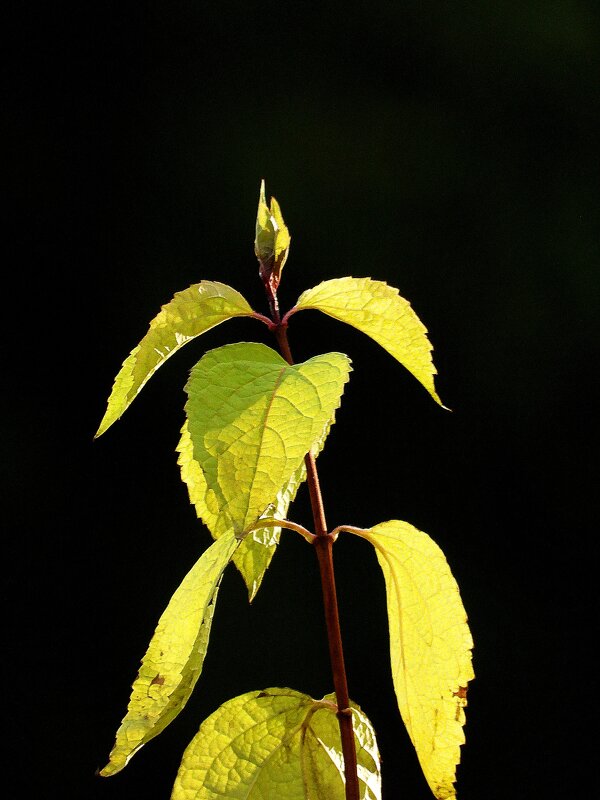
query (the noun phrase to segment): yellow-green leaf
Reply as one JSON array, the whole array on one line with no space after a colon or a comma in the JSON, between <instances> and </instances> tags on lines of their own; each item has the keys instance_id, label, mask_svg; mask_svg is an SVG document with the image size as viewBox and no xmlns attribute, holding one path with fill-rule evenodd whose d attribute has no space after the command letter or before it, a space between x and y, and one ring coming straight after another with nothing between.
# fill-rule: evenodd
<instances>
[{"instance_id":1,"label":"yellow-green leaf","mask_svg":"<svg viewBox=\"0 0 600 800\"><path fill-rule=\"evenodd\" d=\"M207 648L215 602L222 574L239 543L231 533L211 545L199 559L174 594L159 621L133 685L127 713L117 732L115 744L110 754L109 762L99 774L109 776L121 771L139 748L162 731L177 715L187 702L201 672Z\"/></svg>"},{"instance_id":2,"label":"yellow-green leaf","mask_svg":"<svg viewBox=\"0 0 600 800\"><path fill-rule=\"evenodd\" d=\"M175 294L173 298L151 322L148 332L124 362L114 382L107 409L96 435L100 436L122 415L149 379L163 363L186 343L224 321L233 317L251 316L255 313L240 293L229 286L218 282L203 281Z\"/></svg>"},{"instance_id":3,"label":"yellow-green leaf","mask_svg":"<svg viewBox=\"0 0 600 800\"><path fill-rule=\"evenodd\" d=\"M464 732L467 683L474 677L471 654L473 644L459 590L442 551L429 536L405 522L391 520L364 531L348 529L373 543L385 578L389 622L392 675L400 712L417 753L423 772L434 795L440 800L455 798L456 765L460 762L460 745L464 743Z\"/></svg>"},{"instance_id":4,"label":"yellow-green leaf","mask_svg":"<svg viewBox=\"0 0 600 800\"><path fill-rule=\"evenodd\" d=\"M275 351L261 344L239 343L219 348L206 354L193 369L186 387L188 395L186 410L194 460L198 463L207 487L202 501L210 515L217 516L220 530L233 529L239 537L263 515L302 464L305 455L319 442L339 403L350 369L350 361L345 355L334 353L317 356L301 364L290 365Z\"/></svg>"},{"instance_id":5,"label":"yellow-green leaf","mask_svg":"<svg viewBox=\"0 0 600 800\"><path fill-rule=\"evenodd\" d=\"M272 689L250 692L228 701L203 722L198 732L186 750L175 783L171 800L222 800L226 798L247 800L345 800L345 784L340 736L334 697L330 695L319 701L290 689ZM381 800L380 760L374 732L370 722L358 706L352 704L361 800Z\"/></svg>"},{"instance_id":6,"label":"yellow-green leaf","mask_svg":"<svg viewBox=\"0 0 600 800\"><path fill-rule=\"evenodd\" d=\"M197 515L209 529L215 539L227 531L228 517L208 508L206 500L208 488L202 470L193 455L193 447L186 420L181 431L181 438L177 447L178 457L182 480L187 484L190 501L195 507ZM247 586L250 602L254 599L279 542L281 529L277 527L269 527L250 532L244 538L234 555L233 560ZM298 489L307 476L305 466L303 462L284 487L280 488L272 502L261 516L285 519L290 504L294 499ZM335 417L335 411L311 451L315 457L320 453Z\"/></svg>"},{"instance_id":7,"label":"yellow-green leaf","mask_svg":"<svg viewBox=\"0 0 600 800\"><path fill-rule=\"evenodd\" d=\"M376 341L407 369L427 390L438 403L442 405L434 385L434 377L437 372L432 361L432 346L427 337L427 330L413 310L409 302L399 295L398 290L382 282L367 278L346 277L326 281L302 293L291 313L305 309L317 309L360 330Z\"/></svg>"},{"instance_id":8,"label":"yellow-green leaf","mask_svg":"<svg viewBox=\"0 0 600 800\"><path fill-rule=\"evenodd\" d=\"M265 190L265 184L264 179L261 184L256 223L255 252L261 266L261 273L264 277L271 278L276 289L280 281L281 273L288 256L291 239L288 229L284 222L279 205L275 198L271 198L270 208L266 203Z\"/></svg>"}]
</instances>

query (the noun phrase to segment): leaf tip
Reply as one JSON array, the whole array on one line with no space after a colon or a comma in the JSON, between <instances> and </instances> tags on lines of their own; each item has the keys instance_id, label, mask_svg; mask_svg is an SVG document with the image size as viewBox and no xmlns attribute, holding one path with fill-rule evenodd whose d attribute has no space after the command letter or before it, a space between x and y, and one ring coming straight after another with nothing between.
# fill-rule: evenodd
<instances>
[{"instance_id":1,"label":"leaf tip","mask_svg":"<svg viewBox=\"0 0 600 800\"><path fill-rule=\"evenodd\" d=\"M437 404L444 410L448 411L452 411L452 409L445 405L442 401L436 389L434 379L437 373L434 367L432 374L426 380L421 377L417 377L417 378Z\"/></svg>"},{"instance_id":2,"label":"leaf tip","mask_svg":"<svg viewBox=\"0 0 600 800\"><path fill-rule=\"evenodd\" d=\"M249 604L252 604L258 592L259 586L254 582L253 586L248 586L248 600Z\"/></svg>"},{"instance_id":3,"label":"leaf tip","mask_svg":"<svg viewBox=\"0 0 600 800\"><path fill-rule=\"evenodd\" d=\"M440 407L442 409L449 412L454 411L450 407L446 406L442 401L436 389L434 382L432 377L431 385L429 386L422 382L425 387L435 401Z\"/></svg>"},{"instance_id":4,"label":"leaf tip","mask_svg":"<svg viewBox=\"0 0 600 800\"><path fill-rule=\"evenodd\" d=\"M110 413L110 410L107 410L99 425L98 429L94 435L93 439L95 440L104 434L113 424L120 417Z\"/></svg>"},{"instance_id":5,"label":"leaf tip","mask_svg":"<svg viewBox=\"0 0 600 800\"><path fill-rule=\"evenodd\" d=\"M115 763L112 759L106 764L103 768L96 771L96 775L100 777L109 777L117 773L123 769L126 763L120 764Z\"/></svg>"}]
</instances>

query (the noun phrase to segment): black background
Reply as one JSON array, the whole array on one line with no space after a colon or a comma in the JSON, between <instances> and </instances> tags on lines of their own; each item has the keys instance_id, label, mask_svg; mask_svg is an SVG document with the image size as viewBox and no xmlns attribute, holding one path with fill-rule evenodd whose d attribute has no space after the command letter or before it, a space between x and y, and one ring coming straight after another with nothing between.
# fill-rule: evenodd
<instances>
[{"instance_id":1,"label":"black background","mask_svg":"<svg viewBox=\"0 0 600 800\"><path fill-rule=\"evenodd\" d=\"M16 52L8 61L9 202L3 411L4 565L9 645L4 659L7 781L23 796L168 799L182 751L204 718L226 699L253 689L287 685L318 697L332 690L315 556L299 537L287 533L252 607L233 567L225 574L204 671L186 710L119 775L105 781L94 774L106 761L138 664L160 614L178 583L210 540L188 503L175 458L187 372L204 351L231 341L269 341L267 329L252 320L232 320L194 341L160 370L121 421L96 443L92 440L120 363L174 292L205 278L231 283L260 311L266 311L252 246L260 178L281 204L293 241L279 296L284 309L318 281L345 275L371 276L397 286L429 328L446 413L389 355L359 333L313 311L294 317L289 336L297 361L331 349L349 353L355 368L319 467L329 524L364 525L399 517L427 531L443 548L459 583L475 640L474 667L458 787L462 800L579 797L593 794L593 736L598 704L592 647L595 637L595 453L593 425L597 405L599 172L598 58L600 16L596 4L583 2L419 3L374 1L369 3L173 3L21 5L6 29ZM389 673L383 581L369 545L346 536L335 551L350 692L374 723L383 759L384 798L430 797L397 712ZM310 526L306 490L302 490L289 516Z\"/></svg>"}]
</instances>

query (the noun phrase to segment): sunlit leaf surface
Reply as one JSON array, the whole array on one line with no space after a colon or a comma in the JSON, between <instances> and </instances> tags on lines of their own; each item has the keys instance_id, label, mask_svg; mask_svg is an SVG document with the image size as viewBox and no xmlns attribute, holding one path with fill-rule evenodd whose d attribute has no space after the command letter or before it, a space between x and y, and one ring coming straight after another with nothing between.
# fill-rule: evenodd
<instances>
[{"instance_id":1,"label":"sunlit leaf surface","mask_svg":"<svg viewBox=\"0 0 600 800\"><path fill-rule=\"evenodd\" d=\"M131 757L140 747L160 733L177 715L185 705L201 672L207 648L215 602L221 577L234 552L238 542L230 532L211 545L200 558L176 591L160 619L133 685L127 713L117 732L115 744L110 754L110 761L99 774L109 777L124 768Z\"/></svg>"},{"instance_id":2,"label":"sunlit leaf surface","mask_svg":"<svg viewBox=\"0 0 600 800\"><path fill-rule=\"evenodd\" d=\"M115 379L105 415L95 436L103 434L125 411L149 379L163 363L186 343L224 321L234 317L255 315L253 311L241 294L229 286L218 282L202 281L175 295L169 303L163 306L160 312L151 322L148 332L127 358Z\"/></svg>"},{"instance_id":3,"label":"sunlit leaf surface","mask_svg":"<svg viewBox=\"0 0 600 800\"><path fill-rule=\"evenodd\" d=\"M200 468L207 487L202 501L211 516L217 519L217 533L232 528L238 536L254 524L277 499L279 494L301 467L305 455L319 444L338 404L351 367L348 358L338 352L317 356L303 363L291 366L273 350L261 344L239 343L208 352L193 369L186 388L188 399L186 406L189 433L193 448L193 458Z\"/></svg>"},{"instance_id":4,"label":"sunlit leaf surface","mask_svg":"<svg viewBox=\"0 0 600 800\"><path fill-rule=\"evenodd\" d=\"M429 536L405 522L393 520L375 526L358 534L373 544L385 578L389 623L392 675L400 712L415 748L425 776L435 797L444 800L455 797L456 766L460 760L460 745L464 743L464 731L467 684L474 676L471 657L472 640L458 588L442 551Z\"/></svg>"},{"instance_id":5,"label":"sunlit leaf surface","mask_svg":"<svg viewBox=\"0 0 600 800\"><path fill-rule=\"evenodd\" d=\"M187 484L190 501L195 507L198 517L206 524L215 539L225 532L229 523L229 517L209 508L206 501L207 485L202 470L193 455L193 447L186 420L181 431L181 438L177 448L178 458L182 479ZM279 542L281 529L269 527L254 531L245 536L232 558L247 585L250 602L254 599ZM294 499L299 487L306 477L305 466L303 462L295 471L286 485L280 489L272 503L261 516L283 519L287 517L289 505ZM331 427L335 420L334 412L316 443L310 450L316 457L321 450Z\"/></svg>"},{"instance_id":6,"label":"sunlit leaf surface","mask_svg":"<svg viewBox=\"0 0 600 800\"><path fill-rule=\"evenodd\" d=\"M344 800L345 790L341 744L334 696L319 701L290 689L268 689L248 693L228 701L203 722L198 732L186 750L175 783L171 800L222 800L228 798L239 800ZM361 800L381 800L380 762L374 731L368 719L358 707L352 704Z\"/></svg>"},{"instance_id":7,"label":"sunlit leaf surface","mask_svg":"<svg viewBox=\"0 0 600 800\"><path fill-rule=\"evenodd\" d=\"M326 281L303 293L292 311L307 309L317 309L356 328L371 337L412 373L438 403L442 405L434 385L435 368L432 359L432 346L427 337L427 330L413 310L410 303L399 295L398 290L382 282L367 278L346 277Z\"/></svg>"}]
</instances>

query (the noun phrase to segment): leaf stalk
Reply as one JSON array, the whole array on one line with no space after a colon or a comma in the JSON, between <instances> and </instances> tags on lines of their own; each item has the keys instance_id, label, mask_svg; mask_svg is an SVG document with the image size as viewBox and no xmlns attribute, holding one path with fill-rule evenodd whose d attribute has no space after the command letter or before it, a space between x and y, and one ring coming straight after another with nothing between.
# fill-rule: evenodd
<instances>
[{"instance_id":1,"label":"leaf stalk","mask_svg":"<svg viewBox=\"0 0 600 800\"><path fill-rule=\"evenodd\" d=\"M368 531L365 529L359 527L347 525L340 525L333 530L330 534L332 538L337 539L340 532L345 532L352 533L359 536L364 536Z\"/></svg>"},{"instance_id":2,"label":"leaf stalk","mask_svg":"<svg viewBox=\"0 0 600 800\"><path fill-rule=\"evenodd\" d=\"M309 544L313 542L316 536L301 525L288 520L282 520L274 518L263 518L258 520L255 524L248 528L244 532L244 537L254 531L265 528L280 527L294 531L300 534Z\"/></svg>"}]
</instances>

